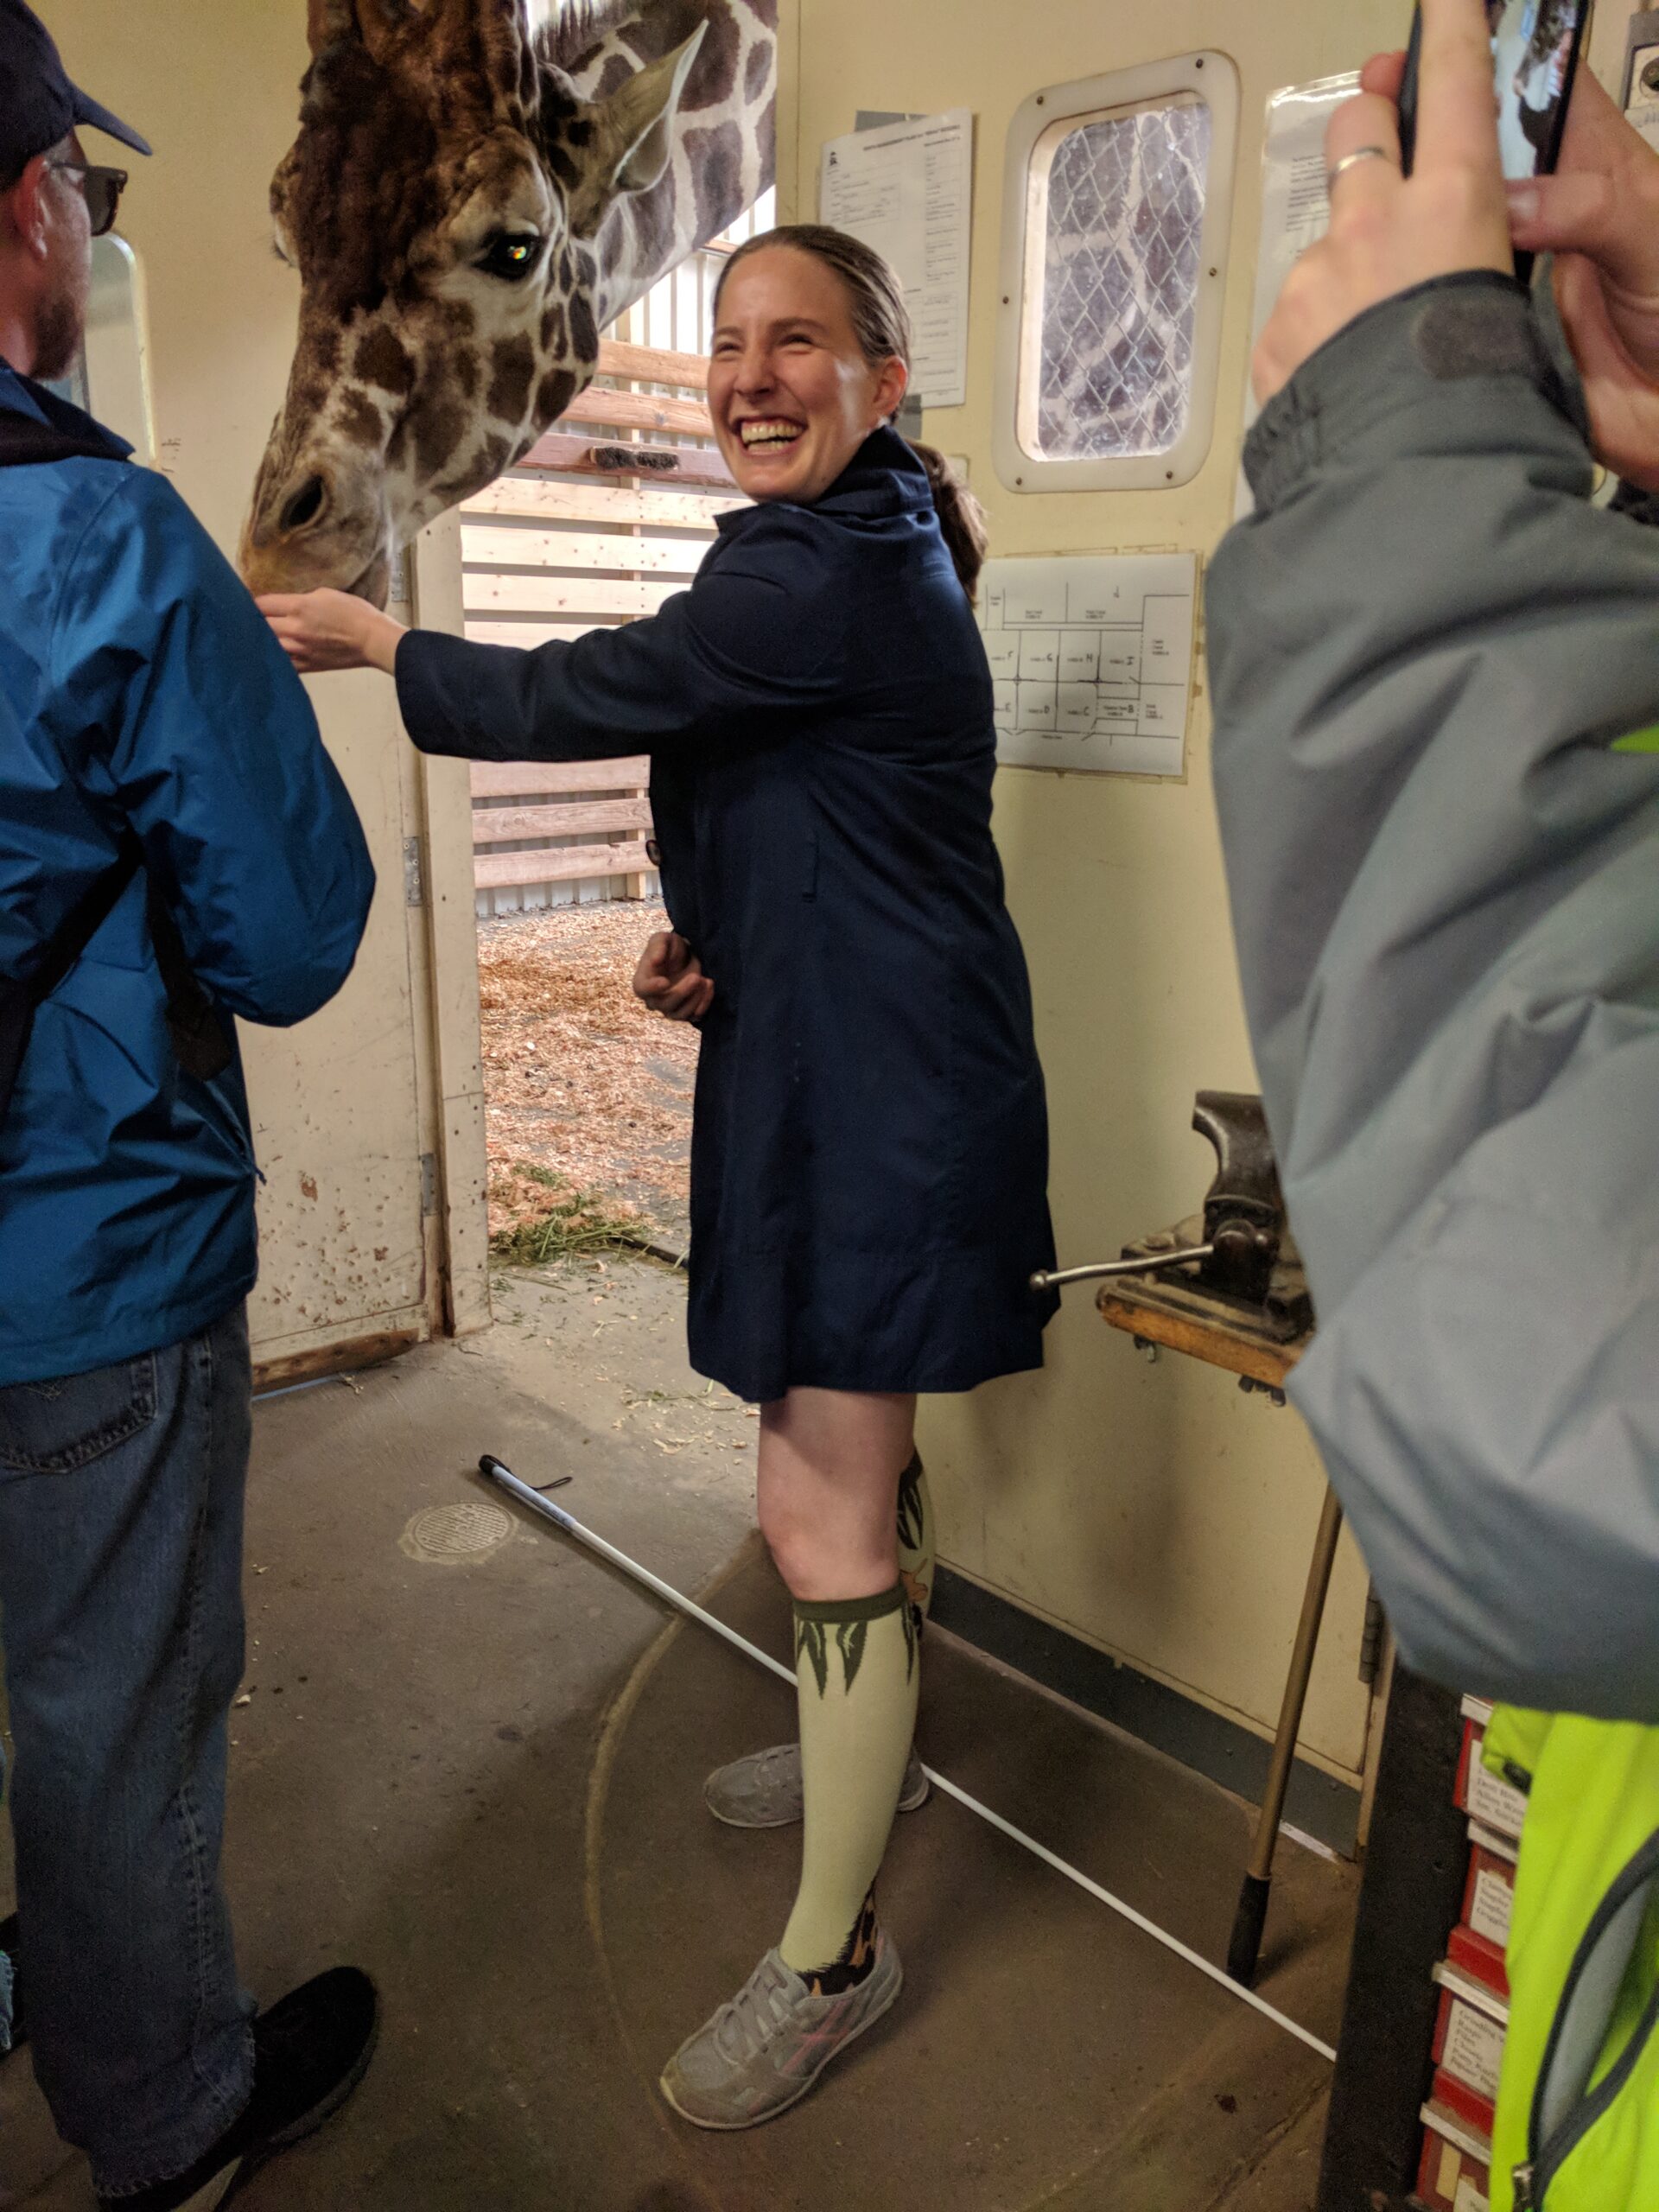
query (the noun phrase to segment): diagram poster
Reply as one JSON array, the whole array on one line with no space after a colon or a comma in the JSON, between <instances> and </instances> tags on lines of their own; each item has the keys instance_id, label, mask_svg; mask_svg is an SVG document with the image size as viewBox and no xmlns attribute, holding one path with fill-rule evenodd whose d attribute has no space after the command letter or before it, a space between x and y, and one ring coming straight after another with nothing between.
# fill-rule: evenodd
<instances>
[{"instance_id":1,"label":"diagram poster","mask_svg":"<svg viewBox=\"0 0 1659 2212\"><path fill-rule=\"evenodd\" d=\"M1088 772L1179 777L1183 774L1192 687L1198 563L1193 553L1007 558L988 562L980 585L980 616L992 674L999 760L1014 765Z\"/></svg>"}]
</instances>

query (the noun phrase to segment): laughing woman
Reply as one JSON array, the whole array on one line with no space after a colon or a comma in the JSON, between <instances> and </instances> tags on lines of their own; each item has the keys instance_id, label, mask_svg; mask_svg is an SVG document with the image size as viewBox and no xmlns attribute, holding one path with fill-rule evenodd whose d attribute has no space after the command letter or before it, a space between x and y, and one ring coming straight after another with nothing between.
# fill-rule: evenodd
<instances>
[{"instance_id":1,"label":"laughing woman","mask_svg":"<svg viewBox=\"0 0 1659 2212\"><path fill-rule=\"evenodd\" d=\"M794 1600L801 1741L726 1768L709 1783L710 1808L735 1825L772 1826L805 1813L803 1879L789 1923L741 1992L681 2047L662 2079L673 2107L700 2126L743 2128L781 2113L899 1995L900 1963L874 1912L874 1885L897 1806L926 1791L910 1753L933 1541L912 1430L917 1392L957 1392L1038 1364L1052 1305L1027 1288L1052 1252L1046 1198L1046 1127L1026 971L989 829L995 753L990 677L969 602L984 545L976 508L942 466L890 428L908 381L909 327L896 278L870 250L835 231L802 226L772 232L732 255L717 292L709 397L720 450L752 506L730 515L693 587L649 620L527 652L412 631L337 593L261 602L304 671L371 664L394 673L409 733L424 751L496 760L606 759L646 749L671 934L652 940L635 985L645 1004L702 1027L693 1133L689 1349L695 1367L760 1406L760 1523Z\"/></svg>"}]
</instances>

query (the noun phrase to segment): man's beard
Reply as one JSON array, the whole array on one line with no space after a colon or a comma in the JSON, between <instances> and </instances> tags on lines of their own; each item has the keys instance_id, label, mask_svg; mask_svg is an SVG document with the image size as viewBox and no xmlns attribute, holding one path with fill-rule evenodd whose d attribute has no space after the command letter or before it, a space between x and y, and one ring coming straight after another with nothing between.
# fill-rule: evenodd
<instances>
[{"instance_id":1,"label":"man's beard","mask_svg":"<svg viewBox=\"0 0 1659 2212\"><path fill-rule=\"evenodd\" d=\"M82 344L85 318L85 301L83 289L71 281L41 305L36 319L34 377L41 382L51 382L64 377L75 363Z\"/></svg>"}]
</instances>

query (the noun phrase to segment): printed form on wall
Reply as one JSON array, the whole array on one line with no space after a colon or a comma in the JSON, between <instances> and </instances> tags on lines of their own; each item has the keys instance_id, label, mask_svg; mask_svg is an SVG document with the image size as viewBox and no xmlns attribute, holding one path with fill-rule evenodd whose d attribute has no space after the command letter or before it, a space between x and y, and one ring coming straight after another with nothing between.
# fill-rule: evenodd
<instances>
[{"instance_id":1,"label":"printed form on wall","mask_svg":"<svg viewBox=\"0 0 1659 2212\"><path fill-rule=\"evenodd\" d=\"M1251 330L1252 351L1269 320L1287 276L1303 252L1325 234L1331 222L1325 145L1326 129L1335 111L1360 89L1358 75L1349 73L1281 90L1268 103L1263 173L1262 211ZM1249 514L1255 503L1241 469L1236 512ZM1245 434L1260 411L1252 391L1246 391Z\"/></svg>"},{"instance_id":2,"label":"printed form on wall","mask_svg":"<svg viewBox=\"0 0 1659 2212\"><path fill-rule=\"evenodd\" d=\"M837 137L823 147L820 197L821 220L856 236L887 257L903 282L913 327L912 391L927 408L960 405L965 401L972 181L973 116L964 109Z\"/></svg>"},{"instance_id":3,"label":"printed form on wall","mask_svg":"<svg viewBox=\"0 0 1659 2212\"><path fill-rule=\"evenodd\" d=\"M1007 764L1079 772L1178 777L1183 774L1192 679L1198 563L1193 553L993 559L982 571L978 607L993 679L998 759Z\"/></svg>"}]
</instances>

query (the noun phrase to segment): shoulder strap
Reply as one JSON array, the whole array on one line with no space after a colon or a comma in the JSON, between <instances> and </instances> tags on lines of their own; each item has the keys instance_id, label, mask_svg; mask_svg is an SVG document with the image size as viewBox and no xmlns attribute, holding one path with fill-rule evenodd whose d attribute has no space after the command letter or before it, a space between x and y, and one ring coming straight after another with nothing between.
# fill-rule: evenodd
<instances>
[{"instance_id":1,"label":"shoulder strap","mask_svg":"<svg viewBox=\"0 0 1659 2212\"><path fill-rule=\"evenodd\" d=\"M52 938L41 963L27 981L0 978L0 1120L3 1119L28 1043L35 1008L61 984L135 875L143 857L137 835L128 832L115 862L94 881Z\"/></svg>"},{"instance_id":2,"label":"shoulder strap","mask_svg":"<svg viewBox=\"0 0 1659 2212\"><path fill-rule=\"evenodd\" d=\"M0 467L59 461L66 459L84 457L118 461L125 459L108 442L62 430L10 409L0 410Z\"/></svg>"},{"instance_id":3,"label":"shoulder strap","mask_svg":"<svg viewBox=\"0 0 1659 2212\"><path fill-rule=\"evenodd\" d=\"M116 861L94 882L52 939L41 964L25 982L0 977L0 1123L3 1122L28 1044L35 1010L65 980L143 862L143 847L130 829L123 838ZM229 1067L234 1056L224 1019L192 971L176 923L150 878L147 900L148 925L167 1000L166 1016L175 1052L183 1071L199 1080L212 1080Z\"/></svg>"}]
</instances>

